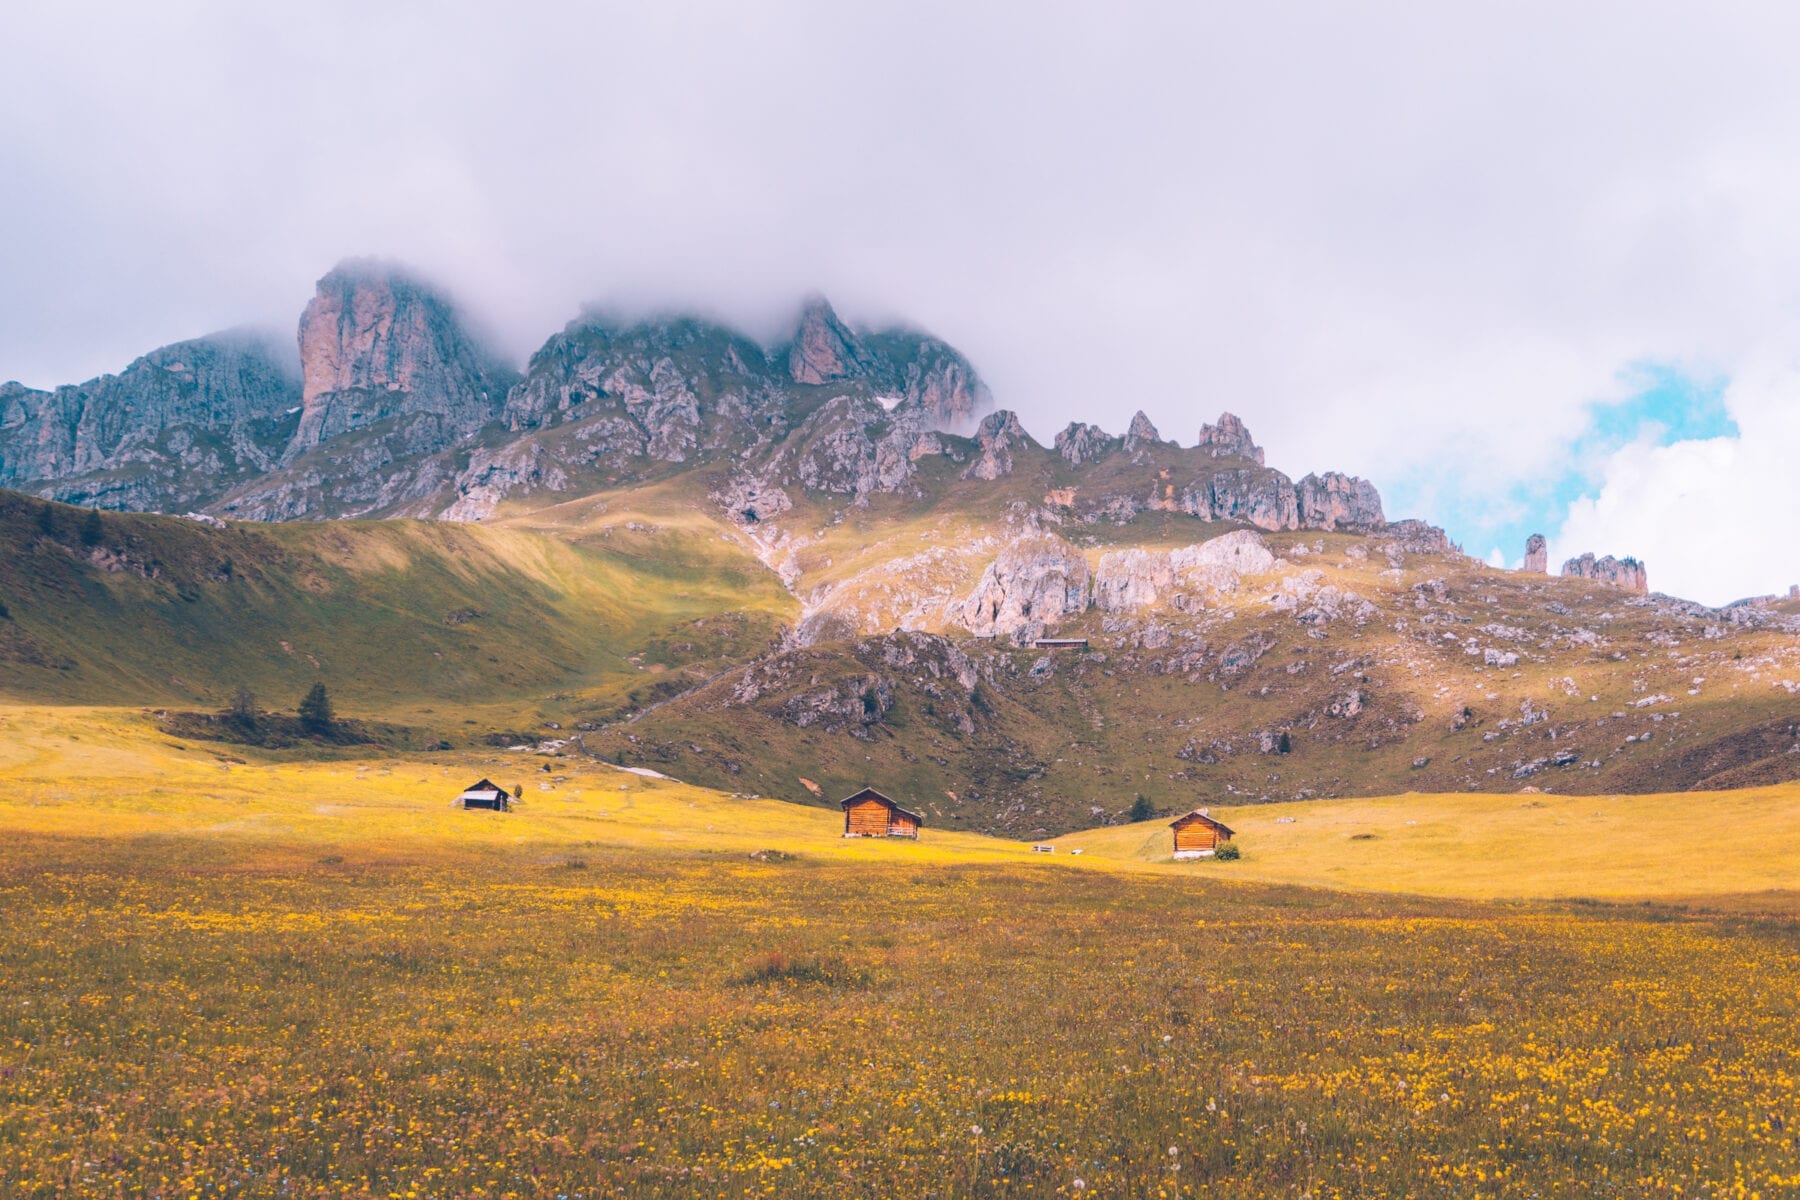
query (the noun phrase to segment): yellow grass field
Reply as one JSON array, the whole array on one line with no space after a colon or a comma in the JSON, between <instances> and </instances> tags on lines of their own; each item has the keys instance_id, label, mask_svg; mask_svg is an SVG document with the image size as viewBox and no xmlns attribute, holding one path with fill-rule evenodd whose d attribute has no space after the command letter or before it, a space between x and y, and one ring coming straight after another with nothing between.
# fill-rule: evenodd
<instances>
[{"instance_id":1,"label":"yellow grass field","mask_svg":"<svg viewBox=\"0 0 1800 1200\"><path fill-rule=\"evenodd\" d=\"M1243 855L1236 863L1174 863L1166 820L1078 832L1056 840L1062 851L1081 849L1084 856L1136 863L1165 863L1179 872L1227 872L1233 878L1340 888L1486 899L1567 898L1784 904L1800 896L1800 784L1685 795L1567 796L1548 794L1401 795L1396 797L1217 808L1211 814L1234 830Z\"/></svg>"},{"instance_id":2,"label":"yellow grass field","mask_svg":"<svg viewBox=\"0 0 1800 1200\"><path fill-rule=\"evenodd\" d=\"M305 762L169 737L136 710L4 708L0 725L0 1192L7 1197L1228 1197L1783 1197L1800 1193L1800 930L1771 903L1726 903L1780 885L1780 848L1730 838L1721 819L1685 851L1681 888L1660 860L1626 861L1583 893L1577 850L1547 857L1530 831L1569 828L1627 851L1630 822L1578 825L1614 803L1672 815L1729 812L1761 840L1784 837L1782 792L1620 802L1534 797L1418 797L1229 813L1246 850L1240 863L1160 866L1146 826L1079 834L1060 853L928 830L921 842L842 841L836 812L726 796L566 757L452 753ZM514 814L460 813L447 801L479 774L524 789ZM1633 898L1630 905L1468 899L1529 894ZM1715 895L1714 911L1640 903L1659 894ZM1331 847L1383 848L1336 878ZM1743 852L1742 871L1706 870L1708 857ZM1343 891L1262 882L1279 874Z\"/></svg>"}]
</instances>

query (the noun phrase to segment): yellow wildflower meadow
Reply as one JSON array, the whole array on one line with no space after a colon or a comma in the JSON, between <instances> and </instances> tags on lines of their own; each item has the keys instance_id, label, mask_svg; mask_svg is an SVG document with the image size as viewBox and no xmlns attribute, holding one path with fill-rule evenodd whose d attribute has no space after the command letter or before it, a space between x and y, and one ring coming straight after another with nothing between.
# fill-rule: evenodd
<instances>
[{"instance_id":1,"label":"yellow wildflower meadow","mask_svg":"<svg viewBox=\"0 0 1800 1200\"><path fill-rule=\"evenodd\" d=\"M1178 876L963 840L845 844L832 836L833 816L553 764L566 778L510 815L450 811L442 780L535 766L524 760L256 767L205 761L144 776L118 741L87 759L15 759L0 834L0 1192L7 1197L1314 1197L1780 1197L1800 1194L1800 933L1788 917L1554 902L1499 904L1230 882L1224 863ZM683 815L721 826L735 810L787 861L753 862L736 842L680 835Z\"/></svg>"}]
</instances>

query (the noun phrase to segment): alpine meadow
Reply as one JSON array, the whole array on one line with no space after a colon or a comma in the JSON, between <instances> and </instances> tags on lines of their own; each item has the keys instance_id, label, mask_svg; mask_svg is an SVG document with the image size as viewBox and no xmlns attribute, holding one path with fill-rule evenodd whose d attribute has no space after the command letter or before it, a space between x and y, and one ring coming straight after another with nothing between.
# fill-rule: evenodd
<instances>
[{"instance_id":1,"label":"alpine meadow","mask_svg":"<svg viewBox=\"0 0 1800 1200\"><path fill-rule=\"evenodd\" d=\"M980 6L446 4L425 10L197 4L166 12L89 0L0 13L15 70L0 152L0 390L0 1197L39 1200L743 1200L1782 1200L1800 1193L1800 560L1793 552L1794 326L1794 35L1773 12L1678 19L1665 9L1251 10L1138 2L1087 12Z\"/></svg>"}]
</instances>

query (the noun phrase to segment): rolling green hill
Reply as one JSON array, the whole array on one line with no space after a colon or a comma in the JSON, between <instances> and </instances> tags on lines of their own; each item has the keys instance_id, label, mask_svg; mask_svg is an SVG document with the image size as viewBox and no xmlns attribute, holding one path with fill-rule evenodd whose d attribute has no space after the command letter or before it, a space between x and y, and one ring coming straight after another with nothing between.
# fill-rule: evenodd
<instances>
[{"instance_id":1,"label":"rolling green hill","mask_svg":"<svg viewBox=\"0 0 1800 1200\"><path fill-rule=\"evenodd\" d=\"M666 681L759 651L791 615L792 602L755 559L697 528L631 532L616 546L599 536L564 539L524 530L406 521L212 526L173 516L99 514L0 492L0 660L6 666L0 692L10 699L172 705L220 705L241 685L269 704L288 705L316 681L324 681L347 707L455 730L536 725L566 696L600 706L651 696Z\"/></svg>"}]
</instances>

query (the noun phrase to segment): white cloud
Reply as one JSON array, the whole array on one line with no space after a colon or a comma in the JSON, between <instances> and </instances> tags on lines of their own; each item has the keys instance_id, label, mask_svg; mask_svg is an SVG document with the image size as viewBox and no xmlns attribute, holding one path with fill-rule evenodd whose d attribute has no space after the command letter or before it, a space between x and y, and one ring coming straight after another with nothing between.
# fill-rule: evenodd
<instances>
[{"instance_id":1,"label":"white cloud","mask_svg":"<svg viewBox=\"0 0 1800 1200\"><path fill-rule=\"evenodd\" d=\"M1585 551L1635 556L1646 562L1652 589L1718 605L1751 595L1780 591L1800 579L1800 560L1793 554L1793 518L1800 509L1800 474L1793 470L1793 448L1800 445L1800 365L1748 366L1725 392L1725 404L1739 428L1740 436L1681 441L1662 447L1640 443L1620 449L1604 464L1600 490L1571 504L1563 527L1551 541L1553 571L1562 560Z\"/></svg>"},{"instance_id":2,"label":"white cloud","mask_svg":"<svg viewBox=\"0 0 1800 1200\"><path fill-rule=\"evenodd\" d=\"M850 316L911 318L959 344L1041 438L1075 417L1118 426L1135 407L1184 440L1224 408L1240 413L1283 470L1351 470L1440 512L1502 505L1519 481L1554 477L1588 410L1633 362L1696 362L1730 377L1783 336L1800 265L1799 8L1655 3L1249 7L1140 2L1079 9L1020 3L520 3L245 5L203 0L157 5L71 1L0 6L9 75L0 136L0 375L48 385L116 368L149 346L249 319L291 326L316 277L340 256L375 253L404 259L456 287L523 356L590 299L618 306L696 304L772 337L803 291L822 287ZM1685 452L1615 459L1612 491L1673 487L1623 472L1681 470ZM1762 555L1763 591L1800 572L1799 544ZM1778 503L1773 480L1744 503L1766 513Z\"/></svg>"}]
</instances>

